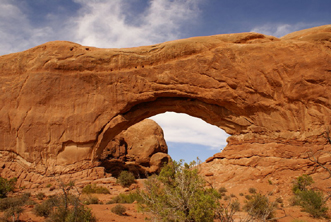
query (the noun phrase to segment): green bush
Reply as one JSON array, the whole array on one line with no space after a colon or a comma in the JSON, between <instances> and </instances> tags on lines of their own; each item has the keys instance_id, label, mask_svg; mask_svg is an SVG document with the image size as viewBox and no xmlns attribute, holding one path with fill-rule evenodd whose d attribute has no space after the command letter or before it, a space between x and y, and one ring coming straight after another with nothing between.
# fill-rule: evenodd
<instances>
[{"instance_id":1,"label":"green bush","mask_svg":"<svg viewBox=\"0 0 331 222\"><path fill-rule=\"evenodd\" d=\"M195 166L195 162L182 166L182 162L173 161L164 166L158 176L149 177L145 184L145 191L140 191L141 201L138 203L142 210L150 212L157 216L157 217L163 221L196 221L205 222L213 221L215 211L218 207L218 200L217 196L220 195L214 190L205 188L206 181L198 175L198 170Z\"/></svg>"},{"instance_id":2,"label":"green bush","mask_svg":"<svg viewBox=\"0 0 331 222\"><path fill-rule=\"evenodd\" d=\"M53 208L54 208L55 204L52 199L48 199L39 204L35 205L34 210L33 208L33 213L37 216L41 217L45 217L45 218L49 216L52 212Z\"/></svg>"},{"instance_id":3,"label":"green bush","mask_svg":"<svg viewBox=\"0 0 331 222\"><path fill-rule=\"evenodd\" d=\"M122 193L115 197L109 202L107 203L133 203L135 201L139 201L141 198L139 194L140 193L135 192L131 192L127 194Z\"/></svg>"},{"instance_id":4,"label":"green bush","mask_svg":"<svg viewBox=\"0 0 331 222\"><path fill-rule=\"evenodd\" d=\"M122 216L126 211L126 209L123 205L117 204L117 205L111 208L111 212L112 212L118 215Z\"/></svg>"},{"instance_id":5,"label":"green bush","mask_svg":"<svg viewBox=\"0 0 331 222\"><path fill-rule=\"evenodd\" d=\"M322 192L309 189L309 186L314 183L314 182L311 176L305 174L303 175L298 177L293 183L292 192L293 190L294 196L292 200L293 204L294 205L298 205L302 207L303 211L309 213L312 217L317 218L323 217L328 218L327 214L328 208L326 205L326 200L325 202L323 194Z\"/></svg>"},{"instance_id":6,"label":"green bush","mask_svg":"<svg viewBox=\"0 0 331 222\"><path fill-rule=\"evenodd\" d=\"M268 197L259 193L258 193L251 195L251 199L247 200L246 203L243 208L253 219L265 221L266 219L270 219L272 218L274 214L275 204L271 202L270 202Z\"/></svg>"},{"instance_id":7,"label":"green bush","mask_svg":"<svg viewBox=\"0 0 331 222\"><path fill-rule=\"evenodd\" d=\"M132 184L135 183L135 179L134 175L130 172L126 171L122 171L119 176L117 180L117 184L118 183L123 187L128 187Z\"/></svg>"},{"instance_id":8,"label":"green bush","mask_svg":"<svg viewBox=\"0 0 331 222\"><path fill-rule=\"evenodd\" d=\"M17 180L17 178L13 178L9 180L8 180L4 178L0 177L0 198L5 198L9 192L13 191Z\"/></svg>"},{"instance_id":9,"label":"green bush","mask_svg":"<svg viewBox=\"0 0 331 222\"><path fill-rule=\"evenodd\" d=\"M49 216L48 221L51 222L63 222L61 221L70 222L76 222L80 221L89 222L96 222L96 217L92 214L91 209L86 208L85 206L80 204L76 204L71 208L66 208L63 206L58 206Z\"/></svg>"},{"instance_id":10,"label":"green bush","mask_svg":"<svg viewBox=\"0 0 331 222\"><path fill-rule=\"evenodd\" d=\"M294 194L298 192L307 190L310 185L314 183L314 182L311 176L304 174L303 175L298 177L294 182L293 185L292 190Z\"/></svg>"},{"instance_id":11,"label":"green bush","mask_svg":"<svg viewBox=\"0 0 331 222\"><path fill-rule=\"evenodd\" d=\"M61 195L55 195L44 201L40 204L35 206L34 213L38 216L42 216L46 218L48 222L76 222L80 221L87 222L95 222L96 220L92 213L90 209L87 208L83 205L78 197L70 194L70 190L74 187L74 183L70 181L68 185L61 182L60 187L64 193Z\"/></svg>"},{"instance_id":12,"label":"green bush","mask_svg":"<svg viewBox=\"0 0 331 222\"><path fill-rule=\"evenodd\" d=\"M104 194L108 194L110 193L108 189L104 187L100 186L96 186L95 184L88 184L90 185L86 185L82 190L82 193L89 194L93 193Z\"/></svg>"},{"instance_id":13,"label":"green bush","mask_svg":"<svg viewBox=\"0 0 331 222\"><path fill-rule=\"evenodd\" d=\"M295 193L298 198L298 205L299 205L304 209L302 210L308 213L315 218L327 217L327 215L328 207L326 207L326 203L324 200L323 192L311 190L305 190L303 191Z\"/></svg>"},{"instance_id":14,"label":"green bush","mask_svg":"<svg viewBox=\"0 0 331 222\"><path fill-rule=\"evenodd\" d=\"M256 193L256 188L249 188L248 192L249 190L249 193L254 194Z\"/></svg>"},{"instance_id":15,"label":"green bush","mask_svg":"<svg viewBox=\"0 0 331 222\"><path fill-rule=\"evenodd\" d=\"M100 202L98 198L99 197L91 196L86 197L88 198L83 199L83 204L87 205L92 204L99 204Z\"/></svg>"}]
</instances>

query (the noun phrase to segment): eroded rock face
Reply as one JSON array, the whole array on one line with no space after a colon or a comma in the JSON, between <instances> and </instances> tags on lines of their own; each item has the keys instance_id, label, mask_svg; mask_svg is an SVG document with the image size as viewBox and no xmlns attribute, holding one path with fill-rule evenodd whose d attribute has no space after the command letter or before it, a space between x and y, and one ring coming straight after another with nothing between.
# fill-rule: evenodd
<instances>
[{"instance_id":1,"label":"eroded rock face","mask_svg":"<svg viewBox=\"0 0 331 222\"><path fill-rule=\"evenodd\" d=\"M323 134L331 122L330 108L331 86L331 26L327 25L293 33L280 38L254 33L228 34L179 40L150 46L127 49L104 49L82 46L74 43L57 41L44 44L23 52L0 56L0 150L14 152L36 169L46 167L48 172L55 171L60 166L100 159L106 147L121 131L146 118L167 111L181 112L200 118L223 129L232 136L228 139L228 149L235 145L252 144L285 143L298 145L311 143L325 145ZM65 153L70 153L70 158L65 158Z\"/></svg>"},{"instance_id":2,"label":"eroded rock face","mask_svg":"<svg viewBox=\"0 0 331 222\"><path fill-rule=\"evenodd\" d=\"M141 177L147 174L158 172L162 166L170 160L166 143L163 136L163 132L161 128L157 123L150 119L145 119L117 135L113 140L109 142L100 157L101 165L106 167L106 171L117 177L121 171L125 169L130 169L135 172L137 177Z\"/></svg>"}]
</instances>

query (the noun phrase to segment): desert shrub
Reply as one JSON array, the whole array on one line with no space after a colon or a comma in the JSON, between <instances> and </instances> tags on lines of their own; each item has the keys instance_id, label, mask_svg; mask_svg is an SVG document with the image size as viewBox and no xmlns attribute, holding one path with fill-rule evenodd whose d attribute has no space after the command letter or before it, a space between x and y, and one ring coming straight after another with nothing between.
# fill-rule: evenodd
<instances>
[{"instance_id":1,"label":"desert shrub","mask_svg":"<svg viewBox=\"0 0 331 222\"><path fill-rule=\"evenodd\" d=\"M96 222L96 217L92 214L91 209L86 208L84 205L77 203L71 208L67 208L67 209L63 206L58 206L49 216L48 221L51 222L63 222L61 221L70 222L77 222L81 221L88 222Z\"/></svg>"},{"instance_id":2,"label":"desert shrub","mask_svg":"<svg viewBox=\"0 0 331 222\"><path fill-rule=\"evenodd\" d=\"M182 165L182 162L173 161L164 166L158 176L149 177L145 183L145 191L141 191L140 193L142 200L138 203L142 210L150 212L157 216L157 217L163 221L198 221L202 222L207 221L212 221L214 217L214 212L219 205L218 204L217 192L213 189L206 189L205 186L206 183L204 179L198 175L198 170L195 166L195 162L188 164Z\"/></svg>"},{"instance_id":3,"label":"desert shrub","mask_svg":"<svg viewBox=\"0 0 331 222\"><path fill-rule=\"evenodd\" d=\"M77 196L71 195L66 194L55 196L45 201L44 211L40 210L41 213L45 214L40 216L48 217L47 221L52 222L79 222L77 221L95 222L96 220L90 209L86 208L81 202ZM50 211L47 212L45 207L49 206Z\"/></svg>"},{"instance_id":4,"label":"desert shrub","mask_svg":"<svg viewBox=\"0 0 331 222\"><path fill-rule=\"evenodd\" d=\"M89 195L87 198L83 199L83 204L87 205L92 204L99 204L100 202L98 198L99 197L91 196Z\"/></svg>"},{"instance_id":5,"label":"desert shrub","mask_svg":"<svg viewBox=\"0 0 331 222\"><path fill-rule=\"evenodd\" d=\"M254 194L256 193L256 188L251 188L253 187L249 188L248 192L249 190L249 193Z\"/></svg>"},{"instance_id":6,"label":"desert shrub","mask_svg":"<svg viewBox=\"0 0 331 222\"><path fill-rule=\"evenodd\" d=\"M224 187L220 187L218 190L219 193L223 193L222 194L227 192L227 189Z\"/></svg>"},{"instance_id":7,"label":"desert shrub","mask_svg":"<svg viewBox=\"0 0 331 222\"><path fill-rule=\"evenodd\" d=\"M41 192L40 191L37 195L36 193L36 198L39 200L43 200L45 198L45 194Z\"/></svg>"},{"instance_id":8,"label":"desert shrub","mask_svg":"<svg viewBox=\"0 0 331 222\"><path fill-rule=\"evenodd\" d=\"M5 198L9 192L13 191L17 180L17 178L13 178L9 180L8 180L4 178L0 177L0 198Z\"/></svg>"},{"instance_id":9,"label":"desert shrub","mask_svg":"<svg viewBox=\"0 0 331 222\"><path fill-rule=\"evenodd\" d=\"M224 202L224 200L221 205L215 210L215 214L214 219L218 219L223 222L233 222L234 220L234 218L233 218L236 212L240 211L240 204L237 198L234 199L230 197L227 201Z\"/></svg>"},{"instance_id":10,"label":"desert shrub","mask_svg":"<svg viewBox=\"0 0 331 222\"><path fill-rule=\"evenodd\" d=\"M126 211L126 208L122 205L119 204L115 205L115 206L111 208L111 212L112 212L118 215L122 216Z\"/></svg>"},{"instance_id":11,"label":"desert shrub","mask_svg":"<svg viewBox=\"0 0 331 222\"><path fill-rule=\"evenodd\" d=\"M250 200L252 199L252 196L250 195L245 195L245 199Z\"/></svg>"},{"instance_id":12,"label":"desert shrub","mask_svg":"<svg viewBox=\"0 0 331 222\"><path fill-rule=\"evenodd\" d=\"M135 192L131 192L127 194L122 193L115 197L109 202L107 203L133 203L135 201L139 201L141 198L139 193Z\"/></svg>"},{"instance_id":13,"label":"desert shrub","mask_svg":"<svg viewBox=\"0 0 331 222\"><path fill-rule=\"evenodd\" d=\"M104 187L100 186L96 186L95 184L88 184L90 185L86 185L82 190L82 193L89 194L93 193L104 194L108 194L110 193L108 189Z\"/></svg>"},{"instance_id":14,"label":"desert shrub","mask_svg":"<svg viewBox=\"0 0 331 222\"><path fill-rule=\"evenodd\" d=\"M117 184L118 183L123 187L128 187L135 182L135 178L133 174L133 173L126 171L122 171L119 176L117 180Z\"/></svg>"},{"instance_id":15,"label":"desert shrub","mask_svg":"<svg viewBox=\"0 0 331 222\"><path fill-rule=\"evenodd\" d=\"M48 217L51 213L55 205L55 201L54 203L52 199L48 199L39 204L36 204L33 210L33 212L36 216L43 217Z\"/></svg>"},{"instance_id":16,"label":"desert shrub","mask_svg":"<svg viewBox=\"0 0 331 222\"><path fill-rule=\"evenodd\" d=\"M308 213L315 218L326 217L327 217L328 206L327 208L326 206L326 202L324 201L324 197L322 192L313 190L308 190L302 191L295 193L298 198L298 205L299 205L304 209L302 210Z\"/></svg>"},{"instance_id":17,"label":"desert shrub","mask_svg":"<svg viewBox=\"0 0 331 222\"><path fill-rule=\"evenodd\" d=\"M80 221L89 222L95 222L96 220L90 209L86 208L81 202L77 196L70 194L70 190L74 187L74 183L70 182L67 184L60 182L60 187L64 194L53 196L44 201L39 205L35 206L34 212L37 216L41 216L46 217L48 222L76 222Z\"/></svg>"},{"instance_id":18,"label":"desert shrub","mask_svg":"<svg viewBox=\"0 0 331 222\"><path fill-rule=\"evenodd\" d=\"M12 197L0 199L0 211L3 211L4 213L4 217L7 218L11 217L12 219L12 221L19 221L19 217L23 210L22 205L23 207L29 198L29 196L25 194L23 194L23 195L15 197Z\"/></svg>"},{"instance_id":19,"label":"desert shrub","mask_svg":"<svg viewBox=\"0 0 331 222\"><path fill-rule=\"evenodd\" d=\"M265 221L266 219L270 219L272 218L274 214L275 204L271 202L270 202L268 197L259 193L258 193L251 195L251 199L246 201L246 203L243 208L254 220L260 220Z\"/></svg>"},{"instance_id":20,"label":"desert shrub","mask_svg":"<svg viewBox=\"0 0 331 222\"><path fill-rule=\"evenodd\" d=\"M244 196L244 194L243 193L239 193L239 196Z\"/></svg>"},{"instance_id":21,"label":"desert shrub","mask_svg":"<svg viewBox=\"0 0 331 222\"><path fill-rule=\"evenodd\" d=\"M294 194L298 192L307 190L310 185L314 183L314 182L311 176L304 174L303 175L298 177L293 183L293 185L292 190Z\"/></svg>"},{"instance_id":22,"label":"desert shrub","mask_svg":"<svg viewBox=\"0 0 331 222\"><path fill-rule=\"evenodd\" d=\"M316 191L308 188L314 182L311 176L307 175L303 175L298 177L293 183L292 192L293 190L294 196L292 200L293 205L298 205L302 207L303 211L309 213L312 217L316 218L325 217L326 219L327 215L328 208L326 205L326 201L325 201L323 193L320 191Z\"/></svg>"}]
</instances>

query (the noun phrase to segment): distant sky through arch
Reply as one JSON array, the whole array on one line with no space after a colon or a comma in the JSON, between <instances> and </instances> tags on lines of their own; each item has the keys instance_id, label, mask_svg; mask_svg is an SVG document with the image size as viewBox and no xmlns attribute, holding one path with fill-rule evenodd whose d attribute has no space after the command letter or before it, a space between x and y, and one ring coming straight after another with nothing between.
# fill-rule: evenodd
<instances>
[{"instance_id":1,"label":"distant sky through arch","mask_svg":"<svg viewBox=\"0 0 331 222\"><path fill-rule=\"evenodd\" d=\"M227 144L226 140L229 135L223 130L202 120L202 119L190 116L182 113L167 112L165 113L156 115L150 118L157 122L162 128L164 132L164 136L167 143L170 156L176 161L183 159L187 162L194 160L198 157L203 161L214 154L220 152Z\"/></svg>"}]
</instances>

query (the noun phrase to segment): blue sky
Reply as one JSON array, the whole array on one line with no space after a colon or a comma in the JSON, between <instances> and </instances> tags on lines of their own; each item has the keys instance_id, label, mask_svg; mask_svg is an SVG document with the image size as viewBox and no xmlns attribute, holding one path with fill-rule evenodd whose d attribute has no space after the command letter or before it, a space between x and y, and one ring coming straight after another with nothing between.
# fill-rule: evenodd
<instances>
[{"instance_id":1,"label":"blue sky","mask_svg":"<svg viewBox=\"0 0 331 222\"><path fill-rule=\"evenodd\" d=\"M252 31L279 37L291 32L320 25L331 24L331 0L325 0L172 0L0 0L0 55L21 51L49 41L58 40L66 40L76 42L80 44L104 48L130 47L153 44L188 37ZM189 117L182 114L167 113L153 117L163 128L169 147L169 153L175 159L184 159L188 162L198 156L203 160L217 152L226 145L227 136L224 131L214 126L208 125L199 119Z\"/></svg>"}]
</instances>

